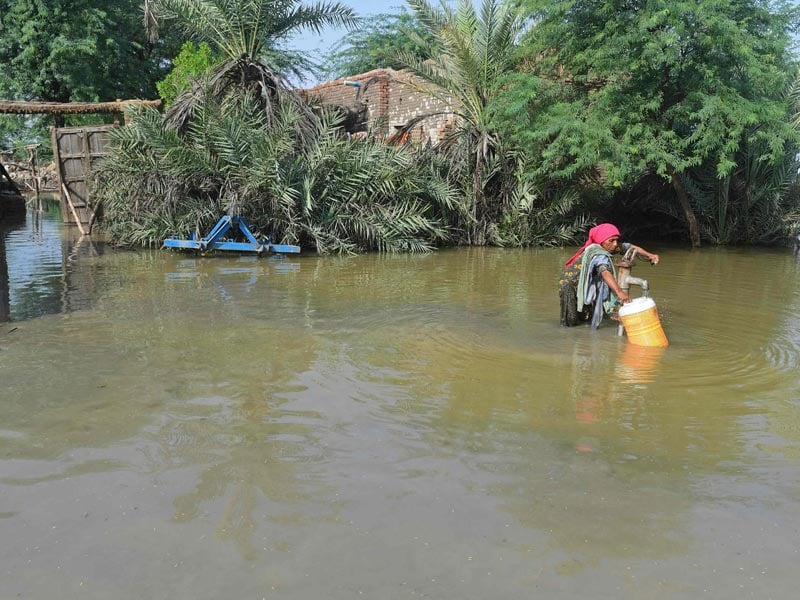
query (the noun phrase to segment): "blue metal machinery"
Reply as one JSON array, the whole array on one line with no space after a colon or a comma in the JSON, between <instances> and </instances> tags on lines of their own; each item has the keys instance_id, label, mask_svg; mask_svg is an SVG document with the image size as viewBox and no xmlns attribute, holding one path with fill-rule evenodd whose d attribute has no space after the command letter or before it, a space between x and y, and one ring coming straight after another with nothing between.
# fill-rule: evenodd
<instances>
[{"instance_id":1,"label":"blue metal machinery","mask_svg":"<svg viewBox=\"0 0 800 600\"><path fill-rule=\"evenodd\" d=\"M272 244L269 239L259 242L250 230L246 218L238 216L223 216L212 229L210 233L204 237L196 239L195 234L191 234L189 240L183 240L175 238L169 238L164 241L164 247L182 249L190 249L204 252L217 250L247 252L254 252L260 254L267 252L278 253L300 253L300 247L294 245ZM246 238L247 242L237 242L225 236L233 230L234 234L237 230Z\"/></svg>"}]
</instances>

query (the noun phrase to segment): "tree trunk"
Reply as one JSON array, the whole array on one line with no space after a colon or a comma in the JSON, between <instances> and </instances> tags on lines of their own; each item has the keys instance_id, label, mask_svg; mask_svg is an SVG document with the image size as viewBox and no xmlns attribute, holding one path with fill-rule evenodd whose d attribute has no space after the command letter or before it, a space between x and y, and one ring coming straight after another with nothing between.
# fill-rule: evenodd
<instances>
[{"instance_id":1,"label":"tree trunk","mask_svg":"<svg viewBox=\"0 0 800 600\"><path fill-rule=\"evenodd\" d=\"M692 247L700 247L701 243L697 218L691 207L686 189L680 174L670 167L668 171L672 185L675 191L680 206L684 214Z\"/></svg>"},{"instance_id":2,"label":"tree trunk","mask_svg":"<svg viewBox=\"0 0 800 600\"><path fill-rule=\"evenodd\" d=\"M485 227L484 220L485 216L482 178L483 162L480 153L476 157L476 162L472 185L473 223L472 225L473 231L470 242L471 245L477 245L481 246L485 245Z\"/></svg>"}]
</instances>

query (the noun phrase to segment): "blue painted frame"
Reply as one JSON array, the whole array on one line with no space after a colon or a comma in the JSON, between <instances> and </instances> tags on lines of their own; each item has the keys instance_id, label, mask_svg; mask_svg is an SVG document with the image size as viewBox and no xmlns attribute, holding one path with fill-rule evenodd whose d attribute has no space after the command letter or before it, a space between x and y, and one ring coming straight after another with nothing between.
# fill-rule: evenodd
<instances>
[{"instance_id":1,"label":"blue painted frame","mask_svg":"<svg viewBox=\"0 0 800 600\"><path fill-rule=\"evenodd\" d=\"M195 250L204 252L220 250L225 251L252 252L262 254L267 252L284 254L293 253L300 253L300 246L281 244L272 244L269 238L260 243L249 229L249 225L245 217L235 216L223 216L215 225L209 234L198 240L193 233L188 240L169 238L163 241L164 247L170 248ZM246 242L238 242L229 240L225 237L229 231L238 229L248 241Z\"/></svg>"}]
</instances>

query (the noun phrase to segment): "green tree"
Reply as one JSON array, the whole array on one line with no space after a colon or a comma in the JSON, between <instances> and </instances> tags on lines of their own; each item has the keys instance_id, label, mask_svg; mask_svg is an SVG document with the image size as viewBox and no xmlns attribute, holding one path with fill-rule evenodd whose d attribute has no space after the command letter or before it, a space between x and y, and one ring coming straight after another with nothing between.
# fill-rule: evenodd
<instances>
[{"instance_id":1,"label":"green tree","mask_svg":"<svg viewBox=\"0 0 800 600\"><path fill-rule=\"evenodd\" d=\"M409 5L429 38L411 34L422 51L422 56L405 52L398 55L399 62L432 85L425 88L425 92L451 106L456 118L455 128L441 144L443 150L451 155L453 168L467 175L470 204L467 242L473 244L500 243L500 235L496 227L505 209L502 202L511 196L508 173L512 155L506 152L500 138L489 122L488 108L500 91L504 77L513 71L516 39L521 30L522 22L516 9L501 0L483 0L479 12L470 0L459 0L456 9L443 2L439 8L434 8L425 0L409 0Z\"/></svg>"},{"instance_id":2,"label":"green tree","mask_svg":"<svg viewBox=\"0 0 800 600\"><path fill-rule=\"evenodd\" d=\"M167 34L158 45L149 43L142 28L138 0L1 0L0 5L0 63L3 67L0 77L0 95L8 99L58 101L107 101L119 98L151 98L156 95L155 82L163 78L168 67L165 58L175 55L173 36Z\"/></svg>"},{"instance_id":3,"label":"green tree","mask_svg":"<svg viewBox=\"0 0 800 600\"><path fill-rule=\"evenodd\" d=\"M269 120L254 92L228 96L224 102L203 104L185 131L180 134L154 109L142 109L128 126L114 130L111 154L100 165L100 183L95 192L104 203L110 237L120 243L159 244L166 236L208 230L223 213L245 213L253 228L277 241L296 244L325 253L350 253L358 251L428 251L448 236L440 215L455 206L454 193L436 171L418 162L412 148L392 146L377 140L355 140L342 136L331 114L320 118L308 139L298 144L295 121L304 117L288 104Z\"/></svg>"},{"instance_id":4,"label":"green tree","mask_svg":"<svg viewBox=\"0 0 800 600\"><path fill-rule=\"evenodd\" d=\"M289 36L302 30L320 31L327 26L354 26L357 21L352 10L338 3L300 4L300 0L146 0L144 4L145 25L153 40L157 37L160 22L166 19L174 22L188 38L209 44L214 54L221 57L222 61L209 75L207 81L199 81L176 100L167 114L169 122L184 131L199 104L207 101L208 97L222 99L233 90L256 90L267 116L277 114L282 103L290 102L300 110L304 104L286 81L281 65L297 54L281 50L280 43Z\"/></svg>"},{"instance_id":5,"label":"green tree","mask_svg":"<svg viewBox=\"0 0 800 600\"><path fill-rule=\"evenodd\" d=\"M146 27L152 36L157 34L160 20L172 18L191 40L208 43L214 52L230 61L235 61L245 57L254 61L261 61L277 71L302 77L304 70L313 68L312 64L303 54L283 47L288 38L300 31L306 30L320 33L324 27L352 27L356 25L356 17L351 9L337 2L322 2L306 5L299 0L145 0L144 7Z\"/></svg>"},{"instance_id":6,"label":"green tree","mask_svg":"<svg viewBox=\"0 0 800 600\"><path fill-rule=\"evenodd\" d=\"M184 43L179 54L172 62L173 68L163 80L157 83L157 89L166 106L172 105L178 95L190 87L193 80L210 71L216 62L213 56L210 46L205 41L196 46L193 42L189 41Z\"/></svg>"},{"instance_id":7,"label":"green tree","mask_svg":"<svg viewBox=\"0 0 800 600\"><path fill-rule=\"evenodd\" d=\"M411 149L394 147L375 140L351 140L341 134L337 117L326 113L310 118L309 108L289 89L266 55L277 37L299 27L318 28L326 24L351 24L351 10L327 3L306 10L293 1L231 0L225 2L162 0L148 5L146 15L151 31L159 16L174 16L186 32L207 43L225 60L204 80L200 80L174 103L166 118L152 110L141 110L130 125L113 132L113 152L101 164L97 193L107 212L109 233L117 242L158 243L167 235L208 228L224 213L245 213L255 228L277 240L314 247L318 252L393 251L425 251L441 241L448 233L439 216L453 205L452 191L433 168L422 168Z\"/></svg>"},{"instance_id":8,"label":"green tree","mask_svg":"<svg viewBox=\"0 0 800 600\"><path fill-rule=\"evenodd\" d=\"M776 165L782 163L796 135L789 125L785 89L793 71L787 30L794 16L788 5L767 0L584 0L520 0L536 25L526 41L523 74L514 78L495 110L506 134L538 154L540 172L567 178L594 176L610 188L621 188L653 172L668 182L693 245L699 245L701 231L687 178L693 169L711 166L717 178L724 179L736 171L739 150L758 150L757 160Z\"/></svg>"},{"instance_id":9,"label":"green tree","mask_svg":"<svg viewBox=\"0 0 800 600\"><path fill-rule=\"evenodd\" d=\"M416 41L424 39L424 47L430 46L434 41L429 31L423 28L417 18L403 9L395 13L384 13L373 15L362 20L358 28L344 37L337 43L325 65L326 74L329 79L336 79L370 71L379 68L398 68L404 66L396 59L399 53L423 57L423 46Z\"/></svg>"},{"instance_id":10,"label":"green tree","mask_svg":"<svg viewBox=\"0 0 800 600\"><path fill-rule=\"evenodd\" d=\"M169 29L158 43L150 43L144 34L138 0L0 0L0 98L9 100L74 101L112 101L118 98L153 98L157 96L155 83L164 77L169 67L168 57L174 56L178 44ZM48 128L53 118L0 115L0 138L4 147L19 146L36 142L49 146ZM82 123L93 118L79 115L67 117L70 123Z\"/></svg>"}]
</instances>

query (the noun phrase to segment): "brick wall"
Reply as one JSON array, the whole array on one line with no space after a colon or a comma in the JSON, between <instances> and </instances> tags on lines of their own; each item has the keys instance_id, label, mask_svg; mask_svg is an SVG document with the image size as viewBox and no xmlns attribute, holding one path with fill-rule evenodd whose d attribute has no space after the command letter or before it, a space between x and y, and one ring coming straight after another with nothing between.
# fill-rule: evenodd
<instances>
[{"instance_id":1,"label":"brick wall","mask_svg":"<svg viewBox=\"0 0 800 600\"><path fill-rule=\"evenodd\" d=\"M440 113L423 121L411 131L411 140L436 143L440 140L443 131L454 119L449 103L436 99L424 91L428 84L416 76L390 69L378 69L369 72L342 79L326 82L302 92L308 98L317 98L323 105L336 105L356 110L361 106L366 105L369 128L380 135L391 135L413 118L425 114ZM361 83L361 88L346 83Z\"/></svg>"}]
</instances>

